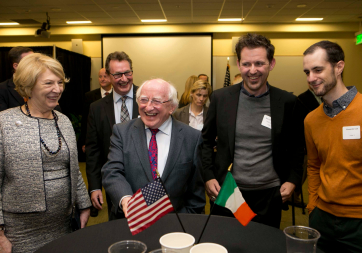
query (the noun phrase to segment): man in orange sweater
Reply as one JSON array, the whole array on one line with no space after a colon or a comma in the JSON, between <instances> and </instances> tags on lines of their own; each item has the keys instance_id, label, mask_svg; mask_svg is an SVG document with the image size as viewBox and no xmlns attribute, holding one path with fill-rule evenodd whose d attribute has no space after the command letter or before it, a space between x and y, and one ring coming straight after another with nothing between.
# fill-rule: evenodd
<instances>
[{"instance_id":1,"label":"man in orange sweater","mask_svg":"<svg viewBox=\"0 0 362 253\"><path fill-rule=\"evenodd\" d=\"M324 103L306 117L305 122L305 134L308 158L309 202L307 207L310 213L309 220L310 226L316 229L322 234L317 246L325 252L362 252L362 144L361 137L362 115L362 96L354 86L346 87L343 82L342 77L345 63L343 50L338 44L327 41L321 41L308 48L304 53L303 67L306 74L308 82L317 96L322 96Z\"/></svg>"}]
</instances>

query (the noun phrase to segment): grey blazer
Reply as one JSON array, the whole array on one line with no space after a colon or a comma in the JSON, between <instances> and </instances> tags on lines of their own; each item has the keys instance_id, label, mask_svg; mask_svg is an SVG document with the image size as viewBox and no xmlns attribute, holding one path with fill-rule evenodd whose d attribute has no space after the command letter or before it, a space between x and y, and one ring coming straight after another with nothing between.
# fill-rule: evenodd
<instances>
[{"instance_id":1,"label":"grey blazer","mask_svg":"<svg viewBox=\"0 0 362 253\"><path fill-rule=\"evenodd\" d=\"M188 125L189 125L189 112L190 104L189 104L185 106L176 110L173 115L175 119L176 119ZM203 111L203 122L205 122L206 117L208 109L209 108L205 105L204 104Z\"/></svg>"},{"instance_id":2,"label":"grey blazer","mask_svg":"<svg viewBox=\"0 0 362 253\"><path fill-rule=\"evenodd\" d=\"M42 154L39 133L39 126L38 119L29 117L22 112L18 106L4 111L0 113L0 188L1 192L0 199L0 224L4 224L3 215L3 210L8 212L19 213L43 212L47 209L46 198L44 188L44 181L42 163ZM70 156L71 201L72 205L76 205L81 209L87 208L91 206L88 194L78 165L76 140L72 125L68 118L60 112L56 112L59 119L58 124L62 135L68 147Z\"/></svg>"},{"instance_id":3,"label":"grey blazer","mask_svg":"<svg viewBox=\"0 0 362 253\"><path fill-rule=\"evenodd\" d=\"M122 197L126 195L132 195L139 189L153 181L149 159L146 137L145 126L141 119L137 118L126 123L114 125L113 130L108 158L108 162L103 166L102 171L103 185L107 193L110 197L114 206L118 206ZM205 203L205 196L204 187L200 172L201 164L201 145L202 141L200 132L178 121L173 119L171 137L170 148L166 164L161 178L169 195L174 208L179 212L190 213L201 213Z\"/></svg>"}]
</instances>

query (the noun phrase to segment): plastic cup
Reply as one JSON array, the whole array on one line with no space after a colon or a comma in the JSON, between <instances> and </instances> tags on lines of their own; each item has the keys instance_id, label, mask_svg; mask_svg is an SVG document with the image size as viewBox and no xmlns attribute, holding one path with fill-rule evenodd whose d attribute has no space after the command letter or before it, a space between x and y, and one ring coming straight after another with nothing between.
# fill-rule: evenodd
<instances>
[{"instance_id":1,"label":"plastic cup","mask_svg":"<svg viewBox=\"0 0 362 253\"><path fill-rule=\"evenodd\" d=\"M228 253L227 249L221 245L213 243L203 243L195 245L191 248L190 253L224 253Z\"/></svg>"},{"instance_id":2,"label":"plastic cup","mask_svg":"<svg viewBox=\"0 0 362 253\"><path fill-rule=\"evenodd\" d=\"M316 253L317 243L317 242L320 237L320 233L316 230L312 228L303 226L289 226L284 229L284 232L286 236L286 239L287 253Z\"/></svg>"},{"instance_id":3,"label":"plastic cup","mask_svg":"<svg viewBox=\"0 0 362 253\"><path fill-rule=\"evenodd\" d=\"M146 253L147 247L143 242L132 240L123 240L125 241L120 241L113 244L108 248L108 253Z\"/></svg>"},{"instance_id":4,"label":"plastic cup","mask_svg":"<svg viewBox=\"0 0 362 253\"><path fill-rule=\"evenodd\" d=\"M159 241L162 247L162 249L167 249L172 250L177 253L188 253L195 242L195 238L191 235L186 233L182 233L174 232L176 233L171 233L163 235L160 239Z\"/></svg>"}]
</instances>

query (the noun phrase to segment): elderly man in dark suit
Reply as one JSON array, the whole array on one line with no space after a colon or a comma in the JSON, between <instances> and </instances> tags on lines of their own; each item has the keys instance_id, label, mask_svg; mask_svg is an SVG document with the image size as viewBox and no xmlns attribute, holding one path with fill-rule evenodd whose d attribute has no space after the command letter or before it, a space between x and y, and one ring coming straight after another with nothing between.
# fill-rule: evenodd
<instances>
[{"instance_id":1,"label":"elderly man in dark suit","mask_svg":"<svg viewBox=\"0 0 362 253\"><path fill-rule=\"evenodd\" d=\"M178 105L177 92L173 86L161 79L153 79L144 83L137 92L137 100L139 107L140 118L132 120L124 124L118 124L113 127L113 133L111 139L111 144L107 163L102 167L103 184L112 201L113 205L119 207L117 211L123 213L127 216L127 208L129 199L138 189L143 187L156 178L156 170L159 172L174 208L177 212L192 213L200 213L205 205L204 187L199 170L201 166L200 147L202 140L200 132L178 121L173 119L171 115ZM152 155L155 151L156 160L152 161Z\"/></svg>"},{"instance_id":2,"label":"elderly man in dark suit","mask_svg":"<svg viewBox=\"0 0 362 253\"><path fill-rule=\"evenodd\" d=\"M93 206L99 210L102 209L103 200L102 193L102 182L101 169L107 160L110 143L110 137L112 133L112 128L114 124L128 121L133 118L137 118L138 114L138 106L136 100L136 92L138 87L133 84L133 78L132 61L126 53L117 51L109 54L106 60L106 71L110 76L113 88L113 93L91 104L88 117L87 133L86 138L86 169L89 188L88 189L91 193L91 199ZM111 212L112 204L107 194L107 199L109 219L115 219L114 212Z\"/></svg>"},{"instance_id":3,"label":"elderly man in dark suit","mask_svg":"<svg viewBox=\"0 0 362 253\"><path fill-rule=\"evenodd\" d=\"M209 109L203 129L203 177L206 184L206 191L212 202L216 199L229 167L233 162L232 173L239 188L250 207L257 215L253 220L257 222L279 228L281 217L282 203L288 200L296 187L301 181L303 157L303 123L296 110L296 97L290 93L274 87L268 84L267 80L269 73L275 66L274 47L266 37L255 34L247 34L239 40L236 46L237 58L237 64L244 82L215 91L212 95ZM213 210L219 215L234 216L231 212L224 208L215 206ZM215 162L213 164L215 140L218 136Z\"/></svg>"},{"instance_id":4,"label":"elderly man in dark suit","mask_svg":"<svg viewBox=\"0 0 362 253\"><path fill-rule=\"evenodd\" d=\"M24 104L24 98L21 96L19 94L15 89L15 85L13 81L13 77L11 77L11 78L0 84L0 111L15 107L20 106ZM19 64L20 60L29 54L33 53L33 49L20 46L19 47L15 47L10 50L9 53L8 57L11 64L12 66L13 72L14 74Z\"/></svg>"}]
</instances>

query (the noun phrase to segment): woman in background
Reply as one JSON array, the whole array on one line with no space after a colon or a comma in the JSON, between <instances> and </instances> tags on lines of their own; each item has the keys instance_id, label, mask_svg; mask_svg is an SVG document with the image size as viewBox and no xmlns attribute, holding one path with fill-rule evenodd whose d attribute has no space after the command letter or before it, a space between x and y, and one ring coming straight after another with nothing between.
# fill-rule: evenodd
<instances>
[{"instance_id":1,"label":"woman in background","mask_svg":"<svg viewBox=\"0 0 362 253\"><path fill-rule=\"evenodd\" d=\"M190 92L190 104L179 109L173 114L174 118L191 126L192 127L201 131L203 127L203 124L205 120L208 108L205 104L207 101L211 93L211 88L210 84L206 81L200 79L194 83L191 87Z\"/></svg>"},{"instance_id":2,"label":"woman in background","mask_svg":"<svg viewBox=\"0 0 362 253\"><path fill-rule=\"evenodd\" d=\"M178 108L181 108L189 104L190 102L190 95L191 87L198 79L198 77L194 75L191 75L187 80L185 84L185 90L180 99Z\"/></svg>"},{"instance_id":3,"label":"woman in background","mask_svg":"<svg viewBox=\"0 0 362 253\"><path fill-rule=\"evenodd\" d=\"M72 213L76 205L80 210L81 227L85 227L89 217L90 200L78 166L76 139L72 125L68 118L61 113L53 110L57 105L66 81L62 66L59 62L47 56L37 53L23 57L14 76L15 87L19 94L27 99L25 105L9 109L0 113L0 222L0 246L1 252L33 252L47 243L71 232L71 219Z\"/></svg>"}]
</instances>

